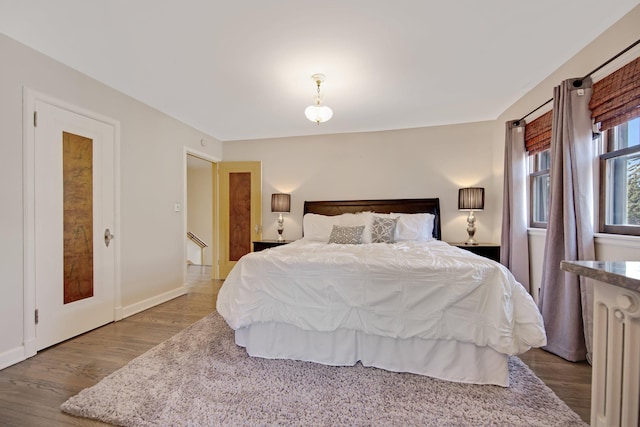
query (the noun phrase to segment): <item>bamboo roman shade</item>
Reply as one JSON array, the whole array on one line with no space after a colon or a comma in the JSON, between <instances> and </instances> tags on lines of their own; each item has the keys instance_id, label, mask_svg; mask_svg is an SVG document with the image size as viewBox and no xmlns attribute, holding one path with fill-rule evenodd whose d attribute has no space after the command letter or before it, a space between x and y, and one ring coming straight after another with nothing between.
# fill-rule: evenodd
<instances>
[{"instance_id":1,"label":"bamboo roman shade","mask_svg":"<svg viewBox=\"0 0 640 427\"><path fill-rule=\"evenodd\" d=\"M631 120L640 116L640 57L599 81L593 85L593 93L589 105L595 123L600 123L600 130L604 131L613 127Z\"/></svg>"},{"instance_id":2,"label":"bamboo roman shade","mask_svg":"<svg viewBox=\"0 0 640 427\"><path fill-rule=\"evenodd\" d=\"M553 111L552 110L525 125L525 148L529 155L532 155L550 148L552 131L552 115Z\"/></svg>"}]
</instances>

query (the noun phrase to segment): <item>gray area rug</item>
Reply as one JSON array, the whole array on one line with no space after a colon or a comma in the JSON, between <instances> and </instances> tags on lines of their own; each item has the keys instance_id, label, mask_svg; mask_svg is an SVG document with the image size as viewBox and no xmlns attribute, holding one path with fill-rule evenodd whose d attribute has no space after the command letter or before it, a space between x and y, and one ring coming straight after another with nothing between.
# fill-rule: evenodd
<instances>
[{"instance_id":1,"label":"gray area rug","mask_svg":"<svg viewBox=\"0 0 640 427\"><path fill-rule=\"evenodd\" d=\"M250 358L242 348L235 345L233 332L217 313L213 313L142 355L98 383L66 401L61 408L64 412L124 426L201 426L234 425L262 426L271 425L328 426L392 425L451 426L585 426L578 415L572 411L516 357L510 359L510 375L511 387L483 386L446 382L418 375L394 373L358 364L354 367L332 367L306 362Z\"/></svg>"}]
</instances>

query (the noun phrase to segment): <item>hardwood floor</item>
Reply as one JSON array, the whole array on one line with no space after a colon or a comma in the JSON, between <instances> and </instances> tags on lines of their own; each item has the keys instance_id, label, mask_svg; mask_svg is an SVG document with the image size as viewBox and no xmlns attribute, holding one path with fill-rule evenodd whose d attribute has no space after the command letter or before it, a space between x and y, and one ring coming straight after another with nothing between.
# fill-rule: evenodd
<instances>
[{"instance_id":1,"label":"hardwood floor","mask_svg":"<svg viewBox=\"0 0 640 427\"><path fill-rule=\"evenodd\" d=\"M215 310L217 294L222 282L210 279L210 268L190 266L188 270L188 294L118 322L107 325L39 352L36 356L0 371L0 426L103 426L107 424L63 414L58 408L62 403L85 388L93 385L134 358L167 339L191 324ZM574 364L535 348L520 357L560 397L588 423L589 417L591 368L587 363Z\"/></svg>"},{"instance_id":2,"label":"hardwood floor","mask_svg":"<svg viewBox=\"0 0 640 427\"><path fill-rule=\"evenodd\" d=\"M532 349L527 352L519 356L544 383L550 388L574 411L586 422L590 423L591 381L591 366L586 362L573 363L540 349Z\"/></svg>"},{"instance_id":3,"label":"hardwood floor","mask_svg":"<svg viewBox=\"0 0 640 427\"><path fill-rule=\"evenodd\" d=\"M103 426L107 424L63 414L58 407L70 397L92 385L146 351L169 338L193 323L215 310L215 301L222 282L210 279L210 267L188 266L188 294L182 296L118 322L114 322L39 352L36 356L0 371L0 426L59 426L63 425L86 426Z\"/></svg>"}]
</instances>

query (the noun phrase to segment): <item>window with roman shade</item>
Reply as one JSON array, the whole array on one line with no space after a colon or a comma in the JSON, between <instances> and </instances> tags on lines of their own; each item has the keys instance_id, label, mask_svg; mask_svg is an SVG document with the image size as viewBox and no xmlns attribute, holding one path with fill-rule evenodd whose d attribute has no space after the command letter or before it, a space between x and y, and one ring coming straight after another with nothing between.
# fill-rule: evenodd
<instances>
[{"instance_id":1,"label":"window with roman shade","mask_svg":"<svg viewBox=\"0 0 640 427\"><path fill-rule=\"evenodd\" d=\"M529 155L533 155L539 152L549 149L551 144L552 126L552 111L549 111L531 122L526 124L525 129L525 148Z\"/></svg>"},{"instance_id":2,"label":"window with roman shade","mask_svg":"<svg viewBox=\"0 0 640 427\"><path fill-rule=\"evenodd\" d=\"M530 194L529 207L529 226L536 228L545 228L548 220L549 204L549 190L550 168L551 163L550 152L552 129L552 110L525 125L525 149L529 157L529 190Z\"/></svg>"},{"instance_id":3,"label":"window with roman shade","mask_svg":"<svg viewBox=\"0 0 640 427\"><path fill-rule=\"evenodd\" d=\"M593 86L593 91L589 106L595 123L600 123L600 131L605 131L623 123L628 122L640 116L640 58L636 58L635 60L626 65L597 82Z\"/></svg>"},{"instance_id":4,"label":"window with roman shade","mask_svg":"<svg viewBox=\"0 0 640 427\"><path fill-rule=\"evenodd\" d=\"M599 217L599 231L606 233L640 235L640 57L636 59L598 81L593 86L593 92L589 105L593 120L598 126L601 133L600 178Z\"/></svg>"}]
</instances>

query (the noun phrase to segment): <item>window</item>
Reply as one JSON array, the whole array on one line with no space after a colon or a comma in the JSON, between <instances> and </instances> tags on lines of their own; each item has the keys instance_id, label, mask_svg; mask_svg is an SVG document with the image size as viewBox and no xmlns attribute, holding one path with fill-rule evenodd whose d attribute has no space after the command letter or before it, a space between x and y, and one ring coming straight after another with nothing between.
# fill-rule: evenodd
<instances>
[{"instance_id":1,"label":"window","mask_svg":"<svg viewBox=\"0 0 640 427\"><path fill-rule=\"evenodd\" d=\"M529 163L529 191L530 195L529 208L529 223L531 227L540 228L546 228L548 220L549 208L550 173L551 159L550 147L552 131L551 133L553 111L551 110L525 125L525 149L528 153Z\"/></svg>"},{"instance_id":2,"label":"window","mask_svg":"<svg viewBox=\"0 0 640 427\"><path fill-rule=\"evenodd\" d=\"M640 116L607 130L603 135L603 153L600 157L600 169L601 173L600 184L600 231L610 233L640 235Z\"/></svg>"},{"instance_id":3,"label":"window","mask_svg":"<svg viewBox=\"0 0 640 427\"><path fill-rule=\"evenodd\" d=\"M547 149L529 156L530 184L530 191L531 197L530 204L531 208L530 226L540 228L546 228L548 220L549 208L549 198L550 170L551 162L550 149Z\"/></svg>"}]
</instances>

